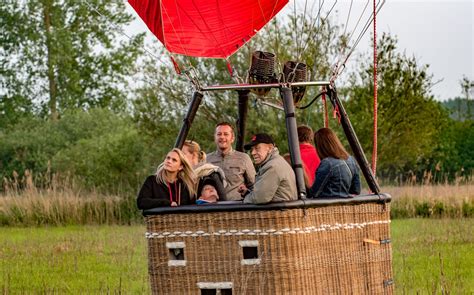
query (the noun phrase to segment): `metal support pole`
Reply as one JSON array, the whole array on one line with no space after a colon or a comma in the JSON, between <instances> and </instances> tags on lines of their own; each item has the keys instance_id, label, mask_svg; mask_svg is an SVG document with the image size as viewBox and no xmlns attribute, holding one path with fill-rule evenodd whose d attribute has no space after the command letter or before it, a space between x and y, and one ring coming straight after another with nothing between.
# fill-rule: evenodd
<instances>
[{"instance_id":1,"label":"metal support pole","mask_svg":"<svg viewBox=\"0 0 474 295\"><path fill-rule=\"evenodd\" d=\"M340 121L351 148L363 174L368 184L371 191L376 194L380 194L380 188L373 173L358 139L352 126L348 116L339 98L335 89L330 87L328 93L330 99L333 106L339 110L340 116Z\"/></svg>"},{"instance_id":2,"label":"metal support pole","mask_svg":"<svg viewBox=\"0 0 474 295\"><path fill-rule=\"evenodd\" d=\"M248 96L250 91L248 90L238 90L238 110L237 131L237 137L236 150L242 152L244 151L244 143L246 127L246 123L248 110L248 101L249 97Z\"/></svg>"},{"instance_id":3,"label":"metal support pole","mask_svg":"<svg viewBox=\"0 0 474 295\"><path fill-rule=\"evenodd\" d=\"M291 88L287 87L281 87L280 92L283 102L286 120L287 135L288 139L288 144L292 163L295 173L299 199L306 199L306 191L304 179L304 174L300 151L298 138L297 131L297 125L295 115L295 110Z\"/></svg>"},{"instance_id":4,"label":"metal support pole","mask_svg":"<svg viewBox=\"0 0 474 295\"><path fill-rule=\"evenodd\" d=\"M181 128L174 146L176 148L182 148L188 134L190 128L203 97L203 94L198 91L194 91L192 99L189 105L188 110L183 120L183 124Z\"/></svg>"}]
</instances>

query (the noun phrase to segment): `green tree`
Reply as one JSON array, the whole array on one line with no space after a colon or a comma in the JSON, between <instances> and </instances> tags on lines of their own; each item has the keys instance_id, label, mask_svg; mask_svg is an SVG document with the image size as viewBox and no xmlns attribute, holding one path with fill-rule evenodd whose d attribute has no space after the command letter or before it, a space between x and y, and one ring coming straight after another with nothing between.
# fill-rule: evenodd
<instances>
[{"instance_id":1,"label":"green tree","mask_svg":"<svg viewBox=\"0 0 474 295\"><path fill-rule=\"evenodd\" d=\"M432 156L424 161L425 169L433 172L434 180L438 182L453 181L468 181L472 179L472 173L474 169L474 120L470 120L458 121L453 119L449 119L449 123L445 125L441 132L440 138L436 143Z\"/></svg>"},{"instance_id":2,"label":"green tree","mask_svg":"<svg viewBox=\"0 0 474 295\"><path fill-rule=\"evenodd\" d=\"M125 2L115 0L93 1L61 0L32 0L26 1L4 0L0 8L0 42L1 46L0 55L0 116L7 116L0 122L3 126L9 122L15 123L15 114L36 112L55 120L66 110L77 108L105 107L117 110L125 109L129 77L133 75L135 63L140 53L144 35L133 36L130 40L121 38L120 30L132 20L132 16L125 12Z\"/></svg>"},{"instance_id":3,"label":"green tree","mask_svg":"<svg viewBox=\"0 0 474 295\"><path fill-rule=\"evenodd\" d=\"M448 115L439 103L435 101L430 93L431 82L432 78L428 73L428 65L419 66L416 59L397 52L396 47L397 39L385 33L378 42L378 128L378 175L384 178L394 179L401 173L416 172L418 165L422 159L430 158L438 140L441 128L447 123ZM365 62L358 73L352 77L350 87L347 92L347 109L351 116L352 122L366 153L370 154L372 150L373 98L373 64Z\"/></svg>"}]
</instances>

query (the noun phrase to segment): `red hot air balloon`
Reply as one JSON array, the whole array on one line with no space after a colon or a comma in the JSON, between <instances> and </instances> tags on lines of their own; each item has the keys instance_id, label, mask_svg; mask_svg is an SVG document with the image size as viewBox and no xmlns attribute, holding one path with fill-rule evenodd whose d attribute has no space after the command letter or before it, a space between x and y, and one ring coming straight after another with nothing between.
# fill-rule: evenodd
<instances>
[{"instance_id":1,"label":"red hot air balloon","mask_svg":"<svg viewBox=\"0 0 474 295\"><path fill-rule=\"evenodd\" d=\"M151 31L163 44L169 52L189 56L215 58L226 58L234 53L247 42L287 4L289 0L127 0Z\"/></svg>"}]
</instances>

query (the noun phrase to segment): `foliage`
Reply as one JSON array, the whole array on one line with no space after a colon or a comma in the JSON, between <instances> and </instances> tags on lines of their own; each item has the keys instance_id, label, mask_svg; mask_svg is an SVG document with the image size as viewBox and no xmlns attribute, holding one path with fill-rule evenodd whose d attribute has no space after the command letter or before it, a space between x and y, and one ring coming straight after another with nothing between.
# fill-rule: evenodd
<instances>
[{"instance_id":1,"label":"foliage","mask_svg":"<svg viewBox=\"0 0 474 295\"><path fill-rule=\"evenodd\" d=\"M460 121L450 120L450 123L441 130L439 139L436 143L432 156L424 161L426 170L434 171L434 180L440 182L447 181L471 180L474 169L474 120L470 120Z\"/></svg>"},{"instance_id":2,"label":"foliage","mask_svg":"<svg viewBox=\"0 0 474 295\"><path fill-rule=\"evenodd\" d=\"M111 192L122 191L129 188L135 188L144 176L152 170L150 166L152 149L148 148L147 137L142 135L131 123L130 119L102 109L94 109L88 112L81 111L66 113L60 121L56 122L39 119L27 120L18 123L12 131L0 135L0 161L2 177L11 178L14 173L22 175L27 169L37 177L35 183L41 187L46 187L53 174L65 177L69 176L82 183L84 188L106 189Z\"/></svg>"},{"instance_id":3,"label":"foliage","mask_svg":"<svg viewBox=\"0 0 474 295\"><path fill-rule=\"evenodd\" d=\"M2 119L0 128L16 122L24 113L39 112L44 116L49 115L56 120L65 110L78 108L105 107L116 110L126 108L128 78L134 74L135 62L140 53L143 42L143 35L134 36L129 40L121 40L119 33L121 28L132 20L132 16L125 13L125 2L116 0L96 1L56 0L33 0L27 1L5 0L0 8L0 25L2 29L0 36L0 66L1 70L0 83L0 114L8 114Z\"/></svg>"},{"instance_id":4,"label":"foliage","mask_svg":"<svg viewBox=\"0 0 474 295\"><path fill-rule=\"evenodd\" d=\"M419 66L415 58L411 58L396 52L396 39L386 34L380 39L378 46L378 124L378 133L382 136L378 136L378 172L381 177L393 179L401 173L405 176L412 169L416 170L420 160L431 156L436 143L439 137L439 130L448 123L448 115L439 103L435 101L429 92L431 84L431 77L427 72L428 66ZM353 76L348 93L347 109L360 141L367 154L371 154L372 141L373 87L373 65L365 62L360 72Z\"/></svg>"}]
</instances>

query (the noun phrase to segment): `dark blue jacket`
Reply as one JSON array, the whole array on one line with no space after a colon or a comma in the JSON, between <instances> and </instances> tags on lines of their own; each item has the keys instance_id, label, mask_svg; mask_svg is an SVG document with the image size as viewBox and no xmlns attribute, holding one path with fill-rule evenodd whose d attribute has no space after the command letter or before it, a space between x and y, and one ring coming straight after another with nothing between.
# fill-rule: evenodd
<instances>
[{"instance_id":1,"label":"dark blue jacket","mask_svg":"<svg viewBox=\"0 0 474 295\"><path fill-rule=\"evenodd\" d=\"M358 165L351 156L346 160L338 159L330 157L327 157L322 159L320 165L316 171L315 180L308 194L308 198L313 198L322 197L326 198L331 197L340 197L345 198L350 197L350 194L360 194L361 189Z\"/></svg>"}]
</instances>

